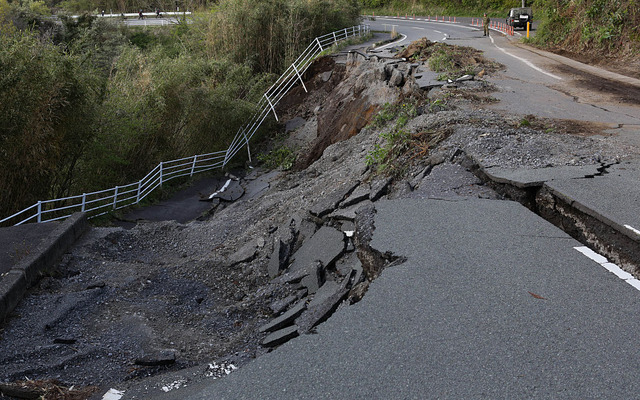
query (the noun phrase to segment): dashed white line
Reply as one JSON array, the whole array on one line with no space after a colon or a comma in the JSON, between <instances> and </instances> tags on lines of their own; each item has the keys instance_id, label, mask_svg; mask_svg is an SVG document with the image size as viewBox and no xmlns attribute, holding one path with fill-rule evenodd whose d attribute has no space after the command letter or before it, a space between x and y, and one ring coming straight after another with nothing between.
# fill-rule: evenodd
<instances>
[{"instance_id":1,"label":"dashed white line","mask_svg":"<svg viewBox=\"0 0 640 400\"><path fill-rule=\"evenodd\" d=\"M624 225L624 227L630 230L640 236L640 230L637 229L629 225Z\"/></svg>"},{"instance_id":2,"label":"dashed white line","mask_svg":"<svg viewBox=\"0 0 640 400\"><path fill-rule=\"evenodd\" d=\"M502 48L495 44L495 42L492 36L490 36L490 39L493 45L498 49L506 54L519 60L535 70L548 76L558 80L562 80L562 78L553 74L550 73L538 67L529 61L510 53L506 50Z\"/></svg>"},{"instance_id":3,"label":"dashed white line","mask_svg":"<svg viewBox=\"0 0 640 400\"><path fill-rule=\"evenodd\" d=\"M396 45L406 40L407 36L401 33L402 39L398 40L377 48L376 50L384 49L385 48L389 46Z\"/></svg>"},{"instance_id":4,"label":"dashed white line","mask_svg":"<svg viewBox=\"0 0 640 400\"><path fill-rule=\"evenodd\" d=\"M585 246L581 246L579 247L574 247L574 249L578 251L587 257L599 264L604 268L614 274L619 278L623 280L630 285L640 291L640 281L636 279L633 275L623 270L615 264L608 262L607 258L597 253Z\"/></svg>"}]
</instances>

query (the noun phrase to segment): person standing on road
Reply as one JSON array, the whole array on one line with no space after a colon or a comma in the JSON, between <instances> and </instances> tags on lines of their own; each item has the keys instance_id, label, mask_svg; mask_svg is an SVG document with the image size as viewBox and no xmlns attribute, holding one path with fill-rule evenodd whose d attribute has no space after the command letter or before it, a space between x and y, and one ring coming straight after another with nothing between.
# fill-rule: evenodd
<instances>
[{"instance_id":1,"label":"person standing on road","mask_svg":"<svg viewBox=\"0 0 640 400\"><path fill-rule=\"evenodd\" d=\"M484 35L482 36L489 36L489 28L490 18L486 15L488 14L484 13L483 20L483 25Z\"/></svg>"}]
</instances>

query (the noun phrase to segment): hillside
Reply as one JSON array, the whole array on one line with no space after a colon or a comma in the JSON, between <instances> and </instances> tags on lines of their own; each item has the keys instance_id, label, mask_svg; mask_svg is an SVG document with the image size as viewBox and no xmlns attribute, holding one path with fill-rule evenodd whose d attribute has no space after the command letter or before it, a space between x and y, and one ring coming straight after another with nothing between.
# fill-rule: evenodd
<instances>
[{"instance_id":1,"label":"hillside","mask_svg":"<svg viewBox=\"0 0 640 400\"><path fill-rule=\"evenodd\" d=\"M538 8L537 17L541 22L534 40L537 45L548 48L559 53L565 53L586 63L612 67L616 70L636 77L640 77L640 8L636 0L578 0L574 1L536 0L534 7Z\"/></svg>"}]
</instances>

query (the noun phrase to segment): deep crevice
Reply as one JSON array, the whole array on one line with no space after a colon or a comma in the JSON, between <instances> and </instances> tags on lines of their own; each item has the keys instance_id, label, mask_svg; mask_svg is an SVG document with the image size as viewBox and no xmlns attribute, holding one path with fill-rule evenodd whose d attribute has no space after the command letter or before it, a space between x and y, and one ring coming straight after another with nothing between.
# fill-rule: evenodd
<instances>
[{"instance_id":1,"label":"deep crevice","mask_svg":"<svg viewBox=\"0 0 640 400\"><path fill-rule=\"evenodd\" d=\"M485 183L506 199L517 201L547 221L553 224L582 244L603 255L623 269L635 275L640 277L640 243L611 226L579 210L556 195L543 184L529 187L518 187L511 184L493 182L477 163L467 156L466 160L472 164L470 170ZM606 175L611 167L619 162L607 164L603 163L596 174L586 175L583 179Z\"/></svg>"}]
</instances>

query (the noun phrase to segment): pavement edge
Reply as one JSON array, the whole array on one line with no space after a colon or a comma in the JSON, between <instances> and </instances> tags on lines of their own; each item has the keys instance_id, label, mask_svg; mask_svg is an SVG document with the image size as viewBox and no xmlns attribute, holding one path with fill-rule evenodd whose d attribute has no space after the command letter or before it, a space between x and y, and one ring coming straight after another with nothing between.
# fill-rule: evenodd
<instances>
[{"instance_id":1,"label":"pavement edge","mask_svg":"<svg viewBox=\"0 0 640 400\"><path fill-rule=\"evenodd\" d=\"M83 213L75 213L43 239L33 252L16 264L10 271L0 278L0 321L3 321L18 304L31 284L36 281L41 272L51 267L88 228L87 215Z\"/></svg>"}]
</instances>

